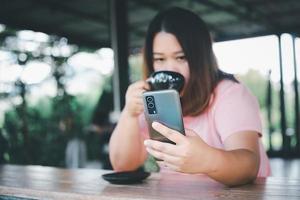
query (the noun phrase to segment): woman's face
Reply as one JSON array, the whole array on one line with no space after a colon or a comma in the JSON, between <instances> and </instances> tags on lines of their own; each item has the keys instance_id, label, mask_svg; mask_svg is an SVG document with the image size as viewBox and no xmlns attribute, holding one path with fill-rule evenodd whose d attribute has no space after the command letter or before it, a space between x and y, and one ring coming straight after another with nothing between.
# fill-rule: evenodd
<instances>
[{"instance_id":1,"label":"woman's face","mask_svg":"<svg viewBox=\"0 0 300 200\"><path fill-rule=\"evenodd\" d=\"M190 76L190 72L187 60L186 61L185 55L176 37L172 34L164 32L158 32L154 38L153 45L153 63L154 71L158 71L165 70L177 72L183 75L187 84L188 81Z\"/></svg>"}]
</instances>

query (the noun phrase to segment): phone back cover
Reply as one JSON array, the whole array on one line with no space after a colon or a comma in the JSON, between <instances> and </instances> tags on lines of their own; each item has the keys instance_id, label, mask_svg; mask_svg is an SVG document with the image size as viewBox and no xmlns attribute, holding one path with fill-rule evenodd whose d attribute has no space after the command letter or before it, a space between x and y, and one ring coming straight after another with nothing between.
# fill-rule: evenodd
<instances>
[{"instance_id":1,"label":"phone back cover","mask_svg":"<svg viewBox=\"0 0 300 200\"><path fill-rule=\"evenodd\" d=\"M184 127L182 118L182 114L180 100L178 92L174 90L161 90L159 91L151 91L145 92L143 93L144 109L146 119L148 123L148 127L150 132L150 137L155 140L159 140L160 141L173 143L152 128L151 124L155 121L159 122L165 125L170 128L178 131L183 134L184 134ZM146 97L148 96L153 96L155 100L155 104L157 112L156 114L149 114L148 109L146 103Z\"/></svg>"}]
</instances>

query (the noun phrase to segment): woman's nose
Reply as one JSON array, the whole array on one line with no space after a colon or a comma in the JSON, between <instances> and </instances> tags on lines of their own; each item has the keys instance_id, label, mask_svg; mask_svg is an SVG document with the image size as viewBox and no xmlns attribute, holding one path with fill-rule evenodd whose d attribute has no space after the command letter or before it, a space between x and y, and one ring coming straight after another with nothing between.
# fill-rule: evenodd
<instances>
[{"instance_id":1,"label":"woman's nose","mask_svg":"<svg viewBox=\"0 0 300 200\"><path fill-rule=\"evenodd\" d=\"M177 67L176 68L176 63L172 61L169 61L165 63L164 69L168 71L176 71Z\"/></svg>"}]
</instances>

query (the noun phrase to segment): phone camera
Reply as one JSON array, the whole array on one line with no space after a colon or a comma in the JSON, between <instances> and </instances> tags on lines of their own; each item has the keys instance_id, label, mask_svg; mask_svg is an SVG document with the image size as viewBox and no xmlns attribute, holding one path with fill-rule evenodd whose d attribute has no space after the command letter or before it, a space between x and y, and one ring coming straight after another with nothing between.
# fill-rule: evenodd
<instances>
[{"instance_id":1,"label":"phone camera","mask_svg":"<svg viewBox=\"0 0 300 200\"><path fill-rule=\"evenodd\" d=\"M147 96L146 99L146 101L150 103L150 102L154 102L152 101L154 100L152 96Z\"/></svg>"},{"instance_id":2,"label":"phone camera","mask_svg":"<svg viewBox=\"0 0 300 200\"><path fill-rule=\"evenodd\" d=\"M155 101L153 96L146 96L146 102L149 115L150 114L157 114L156 106L155 105Z\"/></svg>"},{"instance_id":3,"label":"phone camera","mask_svg":"<svg viewBox=\"0 0 300 200\"><path fill-rule=\"evenodd\" d=\"M154 104L150 102L149 104L148 102L148 107L150 108L154 108Z\"/></svg>"}]
</instances>

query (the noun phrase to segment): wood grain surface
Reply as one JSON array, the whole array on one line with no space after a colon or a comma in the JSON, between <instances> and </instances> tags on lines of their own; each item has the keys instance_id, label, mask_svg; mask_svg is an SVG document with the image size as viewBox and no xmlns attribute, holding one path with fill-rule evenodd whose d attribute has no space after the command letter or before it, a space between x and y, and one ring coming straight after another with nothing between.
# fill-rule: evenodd
<instances>
[{"instance_id":1,"label":"wood grain surface","mask_svg":"<svg viewBox=\"0 0 300 200\"><path fill-rule=\"evenodd\" d=\"M225 186L205 176L197 175L188 175L170 172L154 173L147 179L143 183L130 185L114 185L109 183L102 179L101 175L110 171L91 169L79 169L73 170L39 166L28 166L2 165L0 168L0 195L32 199L83 199L88 200L105 199L109 200L114 199L151 199L155 200L168 199L172 200L195 199L203 199L207 200L214 199L253 199L258 200L262 199L267 200L281 199L296 200L300 199L300 179L292 179L275 177L271 177L266 179L259 178L252 184L231 188Z\"/></svg>"}]
</instances>

